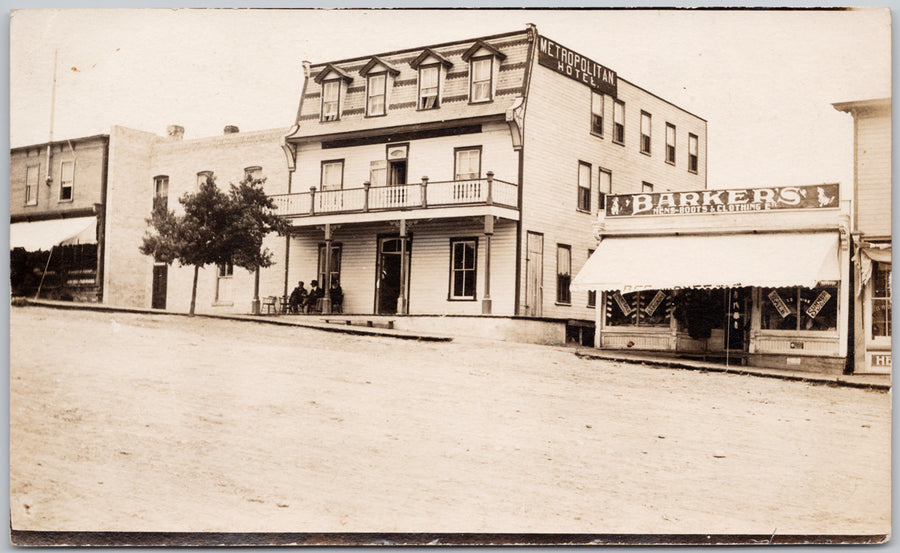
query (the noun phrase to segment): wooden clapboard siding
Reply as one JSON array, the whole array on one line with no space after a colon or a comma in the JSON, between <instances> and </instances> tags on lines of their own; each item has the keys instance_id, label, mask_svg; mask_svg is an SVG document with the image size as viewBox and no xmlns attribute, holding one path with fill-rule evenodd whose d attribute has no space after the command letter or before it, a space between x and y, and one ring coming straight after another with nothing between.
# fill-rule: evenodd
<instances>
[{"instance_id":1,"label":"wooden clapboard siding","mask_svg":"<svg viewBox=\"0 0 900 553\"><path fill-rule=\"evenodd\" d=\"M618 85L618 96L626 105L624 146L613 143L613 99L607 95L604 104L604 137L600 138L590 134L591 95L588 87L535 63L528 96L525 121L522 222L524 231L532 231L544 234L543 277L543 317L594 319L595 309L587 307L587 292L572 292L570 306L556 305L556 258L557 244L571 245L573 277L587 260L587 251L597 244L591 232L598 206L597 173L600 167L612 171L612 192L617 193L639 192L643 181L654 183L656 191L706 188L706 122L621 79ZM592 213L577 211L577 182L579 160L592 165ZM641 109L652 114L651 155L642 154L639 149ZM675 166L665 163L665 122L676 124L676 162ZM697 134L699 146L699 171L695 174L687 171L688 133ZM526 273L523 259L520 286L524 291Z\"/></svg>"},{"instance_id":2,"label":"wooden clapboard siding","mask_svg":"<svg viewBox=\"0 0 900 553\"><path fill-rule=\"evenodd\" d=\"M414 140L410 142L407 172L409 184L421 182L421 176L427 176L432 182L454 180L454 147L480 146L482 150L482 176L490 169L498 179L515 183L517 176L517 156L511 147L509 130L505 124L485 124L480 133ZM320 187L320 165L323 160L344 159L344 188L359 188L370 179L370 165L372 161L386 160L386 143L338 148L321 149L319 142L301 145L298 149L298 158L301 162L292 180L292 193L308 191L311 186Z\"/></svg>"},{"instance_id":3,"label":"wooden clapboard siding","mask_svg":"<svg viewBox=\"0 0 900 553\"><path fill-rule=\"evenodd\" d=\"M856 156L857 162L856 173L857 230L866 235L884 237L891 236L891 123L890 110L872 113L864 112L858 116L856 122Z\"/></svg>"},{"instance_id":4,"label":"wooden clapboard siding","mask_svg":"<svg viewBox=\"0 0 900 553\"><path fill-rule=\"evenodd\" d=\"M410 265L410 302L409 309L411 314L459 314L480 315L484 288L484 247L483 222L476 219L453 219L429 222L418 222L411 226L412 250ZM340 226L333 231L333 241L342 245L341 284L345 296L344 313L374 313L377 260L377 236L382 235L397 235L398 226L383 223ZM514 308L515 222L501 221L496 224L492 247L492 285L493 313L499 315L512 315ZM450 238L478 237L477 270L477 301L448 301L450 257ZM318 229L301 229L292 234L288 287L289 293L301 279L307 287L317 274L319 244L324 243L324 233Z\"/></svg>"},{"instance_id":5,"label":"wooden clapboard siding","mask_svg":"<svg viewBox=\"0 0 900 553\"><path fill-rule=\"evenodd\" d=\"M409 314L455 314L482 315L482 300L484 296L485 240L481 218L473 220L450 219L415 225L412 230L413 236ZM496 224L491 246L491 281L492 315L514 315L515 222L502 220ZM476 301L448 301L450 271L450 238L477 238L478 244L476 263Z\"/></svg>"}]
</instances>

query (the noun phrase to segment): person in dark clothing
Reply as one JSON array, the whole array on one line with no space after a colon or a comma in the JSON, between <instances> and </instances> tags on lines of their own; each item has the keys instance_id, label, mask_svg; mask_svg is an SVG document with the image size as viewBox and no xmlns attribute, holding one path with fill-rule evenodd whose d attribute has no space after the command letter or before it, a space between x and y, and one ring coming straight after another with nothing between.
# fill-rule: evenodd
<instances>
[{"instance_id":1,"label":"person in dark clothing","mask_svg":"<svg viewBox=\"0 0 900 553\"><path fill-rule=\"evenodd\" d=\"M292 292L289 299L289 305L292 313L298 313L301 309L305 309L308 293L304 286L304 282L300 281L297 286Z\"/></svg>"},{"instance_id":2,"label":"person in dark clothing","mask_svg":"<svg viewBox=\"0 0 900 553\"><path fill-rule=\"evenodd\" d=\"M311 287L308 295L306 299L307 312L311 312L316 310L317 304L317 300L324 296L324 290L320 288L317 280L311 280Z\"/></svg>"},{"instance_id":3,"label":"person in dark clothing","mask_svg":"<svg viewBox=\"0 0 900 553\"><path fill-rule=\"evenodd\" d=\"M331 302L333 312L342 312L343 296L342 288L339 283L338 279L333 279L330 290L329 289Z\"/></svg>"}]
</instances>

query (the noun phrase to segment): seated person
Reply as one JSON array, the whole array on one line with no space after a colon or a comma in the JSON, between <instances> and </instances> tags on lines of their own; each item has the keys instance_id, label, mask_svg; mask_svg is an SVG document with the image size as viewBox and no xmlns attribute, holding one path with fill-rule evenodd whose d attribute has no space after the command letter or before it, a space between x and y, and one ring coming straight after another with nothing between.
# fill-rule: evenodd
<instances>
[{"instance_id":1,"label":"seated person","mask_svg":"<svg viewBox=\"0 0 900 553\"><path fill-rule=\"evenodd\" d=\"M324 291L320 288L317 280L312 280L310 290L306 299L307 312L310 312L316 310L317 304L317 300L324 296Z\"/></svg>"},{"instance_id":2,"label":"seated person","mask_svg":"<svg viewBox=\"0 0 900 553\"><path fill-rule=\"evenodd\" d=\"M289 304L291 313L298 313L300 309L304 309L307 301L308 293L304 286L304 282L300 281L297 286L292 292L289 299Z\"/></svg>"},{"instance_id":3,"label":"seated person","mask_svg":"<svg viewBox=\"0 0 900 553\"><path fill-rule=\"evenodd\" d=\"M334 310L341 310L342 312L343 294L342 289L339 283L338 279L333 279L330 290L329 289L332 308Z\"/></svg>"}]
</instances>

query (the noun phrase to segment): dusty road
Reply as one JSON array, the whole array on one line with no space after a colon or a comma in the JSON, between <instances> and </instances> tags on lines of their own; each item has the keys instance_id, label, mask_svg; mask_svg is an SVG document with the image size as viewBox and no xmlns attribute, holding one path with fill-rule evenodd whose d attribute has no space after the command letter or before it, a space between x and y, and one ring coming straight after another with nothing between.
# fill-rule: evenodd
<instances>
[{"instance_id":1,"label":"dusty road","mask_svg":"<svg viewBox=\"0 0 900 553\"><path fill-rule=\"evenodd\" d=\"M12 307L11 312L11 518L16 530L303 532L482 532L879 534L890 532L890 394L763 378L644 367L580 359L567 349L473 341L430 344L200 318L99 313Z\"/></svg>"}]
</instances>

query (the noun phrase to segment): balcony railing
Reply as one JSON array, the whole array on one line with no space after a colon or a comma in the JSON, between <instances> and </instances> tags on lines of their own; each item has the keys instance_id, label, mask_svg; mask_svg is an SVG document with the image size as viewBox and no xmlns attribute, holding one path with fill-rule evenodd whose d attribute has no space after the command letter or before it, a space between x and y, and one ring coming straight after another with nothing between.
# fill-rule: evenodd
<instances>
[{"instance_id":1,"label":"balcony railing","mask_svg":"<svg viewBox=\"0 0 900 553\"><path fill-rule=\"evenodd\" d=\"M283 216L309 216L325 214L364 212L469 205L498 205L515 209L518 205L518 185L494 178L489 171L486 178L431 182L424 176L421 183L374 187L365 182L361 188L333 190L317 190L314 186L307 192L271 196L276 206L276 212Z\"/></svg>"}]
</instances>

